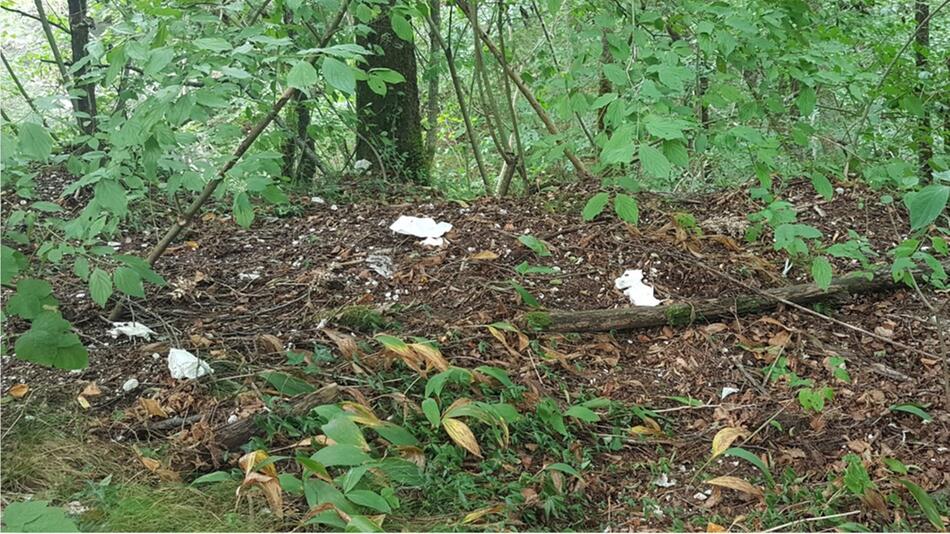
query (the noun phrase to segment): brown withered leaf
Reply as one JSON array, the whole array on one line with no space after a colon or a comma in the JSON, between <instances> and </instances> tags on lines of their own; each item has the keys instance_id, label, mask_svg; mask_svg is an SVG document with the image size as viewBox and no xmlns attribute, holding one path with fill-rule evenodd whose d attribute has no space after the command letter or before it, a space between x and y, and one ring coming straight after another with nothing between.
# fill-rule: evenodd
<instances>
[{"instance_id":1,"label":"brown withered leaf","mask_svg":"<svg viewBox=\"0 0 950 534\"><path fill-rule=\"evenodd\" d=\"M192 344L195 348L206 348L212 345L212 341L208 338L202 335L198 334L190 334L190 340Z\"/></svg>"},{"instance_id":2,"label":"brown withered leaf","mask_svg":"<svg viewBox=\"0 0 950 534\"><path fill-rule=\"evenodd\" d=\"M91 382L85 386L81 393L85 397L93 397L100 396L102 393L101 389L97 386L95 382Z\"/></svg>"},{"instance_id":3,"label":"brown withered leaf","mask_svg":"<svg viewBox=\"0 0 950 534\"><path fill-rule=\"evenodd\" d=\"M489 261L497 259L499 257L497 253L489 250L484 250L470 256L469 259L473 260L482 261Z\"/></svg>"},{"instance_id":4,"label":"brown withered leaf","mask_svg":"<svg viewBox=\"0 0 950 534\"><path fill-rule=\"evenodd\" d=\"M8 394L15 399L21 399L25 397L29 391L29 385L22 383L17 384L9 388Z\"/></svg>"},{"instance_id":5,"label":"brown withered leaf","mask_svg":"<svg viewBox=\"0 0 950 534\"><path fill-rule=\"evenodd\" d=\"M706 481L706 483L715 486L728 488L760 498L764 497L764 493L761 489L738 477L732 476L721 476Z\"/></svg>"},{"instance_id":6,"label":"brown withered leaf","mask_svg":"<svg viewBox=\"0 0 950 534\"><path fill-rule=\"evenodd\" d=\"M727 528L712 522L708 522L706 528L706 532L710 533L723 532L727 532Z\"/></svg>"},{"instance_id":7,"label":"brown withered leaf","mask_svg":"<svg viewBox=\"0 0 950 534\"><path fill-rule=\"evenodd\" d=\"M268 353L274 354L283 352L283 344L279 338L271 334L263 334L259 336L260 342Z\"/></svg>"},{"instance_id":8,"label":"brown withered leaf","mask_svg":"<svg viewBox=\"0 0 950 534\"><path fill-rule=\"evenodd\" d=\"M138 399L142 407L150 417L155 417L168 418L168 414L162 407L156 399L142 397Z\"/></svg>"},{"instance_id":9,"label":"brown withered leaf","mask_svg":"<svg viewBox=\"0 0 950 534\"><path fill-rule=\"evenodd\" d=\"M344 358L351 359L360 355L360 350L355 339L353 337L328 328L325 328L321 331L336 344L341 353Z\"/></svg>"},{"instance_id":10,"label":"brown withered leaf","mask_svg":"<svg viewBox=\"0 0 950 534\"><path fill-rule=\"evenodd\" d=\"M741 428L731 427L725 427L718 431L714 437L712 443L712 456L715 457L723 453L731 446L734 441L740 437L746 437L750 434Z\"/></svg>"},{"instance_id":11,"label":"brown withered leaf","mask_svg":"<svg viewBox=\"0 0 950 534\"><path fill-rule=\"evenodd\" d=\"M482 508L469 513L465 515L462 521L462 524L468 524L476 522L484 516L501 512L505 510L505 506L502 504L498 504L493 506Z\"/></svg>"}]
</instances>

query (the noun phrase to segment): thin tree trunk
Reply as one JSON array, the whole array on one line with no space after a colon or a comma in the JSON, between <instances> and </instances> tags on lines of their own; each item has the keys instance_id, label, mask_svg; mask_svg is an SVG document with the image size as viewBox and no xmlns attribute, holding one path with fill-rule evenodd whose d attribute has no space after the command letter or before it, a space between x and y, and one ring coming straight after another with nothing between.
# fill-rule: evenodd
<instances>
[{"instance_id":1,"label":"thin tree trunk","mask_svg":"<svg viewBox=\"0 0 950 534\"><path fill-rule=\"evenodd\" d=\"M501 76L505 93L505 101L512 127L512 134L514 138L514 146L516 150L514 166L521 176L524 184L526 195L529 191L529 182L525 166L525 157L515 105L515 101L509 78L503 71ZM503 0L498 0L498 17L499 45L502 56L507 57L504 34L505 30L503 12L505 4ZM506 173L499 186L499 196L503 197L508 194L512 173Z\"/></svg>"},{"instance_id":2,"label":"thin tree trunk","mask_svg":"<svg viewBox=\"0 0 950 534\"><path fill-rule=\"evenodd\" d=\"M71 40L72 65L80 65L74 74L73 79L77 82L73 89L80 93L73 100L80 129L85 135L92 135L96 129L96 119L97 109L95 89L95 83L83 83L84 78L88 71L88 66L85 60L87 53L86 49L89 41L89 30L91 22L87 15L87 0L68 0Z\"/></svg>"},{"instance_id":3,"label":"thin tree trunk","mask_svg":"<svg viewBox=\"0 0 950 534\"><path fill-rule=\"evenodd\" d=\"M26 91L19 79L16 75L4 54L0 50L0 58L7 72L18 91L30 108L39 118L43 126L49 129L44 117L40 113L33 100Z\"/></svg>"},{"instance_id":4,"label":"thin tree trunk","mask_svg":"<svg viewBox=\"0 0 950 534\"><path fill-rule=\"evenodd\" d=\"M560 133L550 117L518 74L514 72L496 46L482 33L483 42L504 69L506 74L515 84L542 121L550 134L556 136ZM567 146L563 146L563 152L574 167L578 175L584 180L590 179L592 175L585 166ZM456 3L471 21L468 4L463 0L456 0Z\"/></svg>"},{"instance_id":5,"label":"thin tree trunk","mask_svg":"<svg viewBox=\"0 0 950 534\"><path fill-rule=\"evenodd\" d=\"M436 152L438 135L439 95L439 78L436 60L439 48L436 34L441 31L441 0L429 0L430 15L434 28L430 27L429 44L429 73L427 103L427 120L426 153L429 164L433 164Z\"/></svg>"},{"instance_id":6,"label":"thin tree trunk","mask_svg":"<svg viewBox=\"0 0 950 534\"><path fill-rule=\"evenodd\" d=\"M432 34L436 39L438 44L442 49L445 55L450 76L457 98L468 138L470 142L480 177L485 188L486 193L490 193L491 189L484 163L482 159L477 139L476 139L469 112L466 103L462 88L455 65L451 48L447 45L438 32L433 20L429 16L428 23Z\"/></svg>"},{"instance_id":7,"label":"thin tree trunk","mask_svg":"<svg viewBox=\"0 0 950 534\"><path fill-rule=\"evenodd\" d=\"M598 93L598 97L612 92L612 85L610 81L604 73L603 66L612 63L612 55L610 51L607 28L601 30L601 57L600 55L601 71L599 76ZM605 118L607 106L604 106L597 110L597 124L598 132L602 132L606 133Z\"/></svg>"},{"instance_id":8,"label":"thin tree trunk","mask_svg":"<svg viewBox=\"0 0 950 534\"><path fill-rule=\"evenodd\" d=\"M915 61L918 73L927 70L930 38L930 12L929 5L926 0L916 0L915 5L915 19L916 23L915 46ZM929 163L933 155L932 137L929 106L924 103L922 116L918 119L917 150L919 174L922 182L929 183L933 180L932 169ZM922 102L926 101L924 91L926 82L918 77L918 92Z\"/></svg>"},{"instance_id":9,"label":"thin tree trunk","mask_svg":"<svg viewBox=\"0 0 950 534\"><path fill-rule=\"evenodd\" d=\"M38 13L42 28L46 37L56 64L61 76L64 87L69 87L68 78L68 72L57 44L52 32L51 26L47 18L43 4L43 0L33 0Z\"/></svg>"}]
</instances>

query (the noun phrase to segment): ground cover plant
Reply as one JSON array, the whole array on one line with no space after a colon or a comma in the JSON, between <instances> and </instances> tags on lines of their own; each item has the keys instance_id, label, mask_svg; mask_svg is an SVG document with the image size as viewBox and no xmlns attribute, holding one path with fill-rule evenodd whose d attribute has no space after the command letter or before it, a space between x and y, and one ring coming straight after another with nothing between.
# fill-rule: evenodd
<instances>
[{"instance_id":1,"label":"ground cover plant","mask_svg":"<svg viewBox=\"0 0 950 534\"><path fill-rule=\"evenodd\" d=\"M0 382L0 523L9 531L941 531L947 529L950 425L950 311L947 287L950 179L950 7L944 2L753 0L708 2L301 0L172 1L3 0L0 279L3 328Z\"/></svg>"}]
</instances>

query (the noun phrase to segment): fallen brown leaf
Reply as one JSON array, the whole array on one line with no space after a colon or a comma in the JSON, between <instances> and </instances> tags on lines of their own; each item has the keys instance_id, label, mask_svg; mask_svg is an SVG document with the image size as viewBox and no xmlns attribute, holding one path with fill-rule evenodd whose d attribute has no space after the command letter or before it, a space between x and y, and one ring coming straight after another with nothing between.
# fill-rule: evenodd
<instances>
[{"instance_id":1,"label":"fallen brown leaf","mask_svg":"<svg viewBox=\"0 0 950 534\"><path fill-rule=\"evenodd\" d=\"M9 388L8 394L15 399L21 399L25 397L29 391L30 387L26 384L20 383L16 384Z\"/></svg>"}]
</instances>

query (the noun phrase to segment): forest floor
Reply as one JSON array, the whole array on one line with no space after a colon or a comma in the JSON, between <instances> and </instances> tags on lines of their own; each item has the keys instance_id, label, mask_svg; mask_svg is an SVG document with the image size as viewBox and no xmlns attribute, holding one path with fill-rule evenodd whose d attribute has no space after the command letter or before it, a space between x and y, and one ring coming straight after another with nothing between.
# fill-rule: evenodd
<instances>
[{"instance_id":1,"label":"forest floor","mask_svg":"<svg viewBox=\"0 0 950 534\"><path fill-rule=\"evenodd\" d=\"M39 495L81 503L89 525L119 529L118 511L103 504L101 480L117 471L116 479L174 493L170 500L189 500L190 514L238 514L239 522L173 523L169 528L224 529L294 528L292 518L278 524L264 512L233 508L233 493L222 493L225 504L216 512L207 485L196 489L168 481L216 469L203 453L210 430L230 419L262 412L278 394L260 375L278 369L317 386L336 381L347 395L386 415L416 410L424 382L399 362L380 368L374 333L433 339L451 365L466 368L489 365L503 369L525 392L515 404L522 414L534 413L541 398L553 398L565 407L579 400L606 398L614 404L595 423L570 423L570 436L556 439L557 451L517 432L493 472L469 456L459 468L468 478L440 503L427 490L410 490L403 505L383 527L458 529L703 530L720 525L733 530L851 528L932 529L920 507L899 479L905 478L932 493L945 516L950 478L950 418L944 400L941 336L915 291L905 289L851 298L815 307L822 313L913 349L902 348L791 307L712 323L595 334L510 334L504 344L485 326L514 320L526 309L509 282L515 279L550 310L588 310L628 305L613 281L627 269L643 269L658 298L677 302L750 292L713 272L721 271L755 289L808 282L807 265L787 265L767 236L751 244L744 239L748 213L761 209L739 191L688 197L640 196L640 223L635 229L607 213L591 224L580 221L583 191L474 202L330 203L302 196L299 211L287 217L261 211L251 229L240 229L229 216L209 212L189 229L155 266L169 286L147 288L148 297L130 307L134 318L159 333L150 341L110 337L108 323L80 280L65 276L54 285L64 313L89 347L90 367L78 372L56 372L3 356L2 391L22 383L30 387L25 398L3 398L3 492L7 495ZM902 206L877 204L875 194L854 183L826 201L806 182L791 184L785 194L800 209L799 220L820 229L829 243L844 240L854 228L880 253L901 242L907 223ZM443 248L428 248L387 228L400 215L428 216L454 225ZM210 362L216 373L199 380L172 380L165 359L171 347L189 350ZM749 434L735 443L766 461L769 473L734 455L709 459L713 438L722 427L744 428ZM570 463L582 472L575 481L553 480L562 506L549 503L550 488L534 487L522 477L555 462ZM157 225L120 239L119 252L143 254L163 229ZM827 386L834 393L821 410L805 410L799 400L802 388L817 392ZM703 481L726 474L754 484L756 492L716 489ZM194 423L150 435L139 432L144 423L178 416ZM547 243L551 256L539 257L516 239L527 232ZM299 438L271 429L265 445L286 452ZM854 496L854 457L866 469L873 488ZM390 258L393 275L383 276L366 262L371 255ZM520 263L558 268L553 274L519 275ZM497 504L505 505L463 526L459 522L468 512ZM925 295L938 309L947 310L948 293L926 290ZM149 530L169 518L149 516L133 528ZM52 470L70 473L70 483L54 488ZM288 351L304 355L308 370L288 359ZM9 318L5 327L6 338L24 326ZM121 386L134 377L141 385L127 392ZM855 268L842 261L837 274ZM92 459L76 449L96 449ZM498 447L486 437L482 449Z\"/></svg>"}]
</instances>

